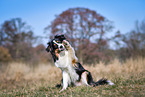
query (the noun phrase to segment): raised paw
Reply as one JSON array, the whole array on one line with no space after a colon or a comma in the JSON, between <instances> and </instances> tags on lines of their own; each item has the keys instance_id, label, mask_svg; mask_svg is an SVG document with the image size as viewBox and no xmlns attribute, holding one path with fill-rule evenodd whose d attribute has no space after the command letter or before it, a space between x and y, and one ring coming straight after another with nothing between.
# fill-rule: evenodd
<instances>
[{"instance_id":1,"label":"raised paw","mask_svg":"<svg viewBox=\"0 0 145 97\"><path fill-rule=\"evenodd\" d=\"M71 46L68 41L64 40L63 39L63 43L66 49L70 48Z\"/></svg>"}]
</instances>

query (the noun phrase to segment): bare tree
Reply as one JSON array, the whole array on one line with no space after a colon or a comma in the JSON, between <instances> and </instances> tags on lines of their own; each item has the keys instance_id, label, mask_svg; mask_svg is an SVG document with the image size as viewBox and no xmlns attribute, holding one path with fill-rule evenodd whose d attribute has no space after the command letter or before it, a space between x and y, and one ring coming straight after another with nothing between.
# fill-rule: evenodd
<instances>
[{"instance_id":1,"label":"bare tree","mask_svg":"<svg viewBox=\"0 0 145 97\"><path fill-rule=\"evenodd\" d=\"M98 46L96 48L101 51L103 48L107 46L107 41L105 37L104 37L107 32L108 31L109 31L113 28L112 23L103 16L92 10L85 8L71 8L61 13L60 15L56 16L56 18L45 30L50 32L51 33L50 38L52 38L55 34L60 33L62 33L66 35L70 40L75 49L79 52L78 55L80 59L81 63L83 60L83 52L82 52L85 47L89 46L88 43L89 43L88 41L94 41ZM89 40L87 41L86 41L84 40Z\"/></svg>"},{"instance_id":2,"label":"bare tree","mask_svg":"<svg viewBox=\"0 0 145 97\"><path fill-rule=\"evenodd\" d=\"M143 20L140 24L137 20L135 24L135 29L125 34L122 34L121 37L121 41L122 41L124 45L119 51L120 52L119 54L121 58L122 59L124 60L128 58L132 57L136 58L137 56L141 56L145 57L145 20Z\"/></svg>"},{"instance_id":3,"label":"bare tree","mask_svg":"<svg viewBox=\"0 0 145 97\"><path fill-rule=\"evenodd\" d=\"M15 18L4 22L0 27L0 45L5 47L8 48L13 59L29 60L32 54L32 51L31 50L33 41L35 38L31 29L30 30L30 26L26 25L25 21L24 23L20 18Z\"/></svg>"}]
</instances>

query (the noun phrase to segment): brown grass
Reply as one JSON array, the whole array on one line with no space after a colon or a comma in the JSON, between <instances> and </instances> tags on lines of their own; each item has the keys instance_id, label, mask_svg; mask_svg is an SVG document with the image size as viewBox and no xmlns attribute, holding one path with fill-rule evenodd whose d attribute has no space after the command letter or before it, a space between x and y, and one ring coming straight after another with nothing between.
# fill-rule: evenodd
<instances>
[{"instance_id":1,"label":"brown grass","mask_svg":"<svg viewBox=\"0 0 145 97\"><path fill-rule=\"evenodd\" d=\"M55 64L49 65L51 64L39 64L38 66L34 67L27 65L29 64L17 63L10 63L0 75L1 80L8 80L12 79L18 81L21 79L29 80L34 79L42 79L50 81L52 81L57 78L58 80L58 77L61 78L61 70L58 68L53 65ZM143 58L137 58L136 60L130 59L126 61L127 62L121 64L118 59L113 60L110 64L106 65L105 66L103 62L100 62L99 64L88 66L90 65L84 65L85 69L89 70L94 76L98 75L98 76L103 74L101 73L118 73L122 74L123 73L137 73L144 72L145 70L145 59Z\"/></svg>"},{"instance_id":2,"label":"brown grass","mask_svg":"<svg viewBox=\"0 0 145 97\"><path fill-rule=\"evenodd\" d=\"M54 64L40 64L37 66L33 67L28 65L29 64L17 63L10 63L9 65L5 67L1 67L0 70L1 71L0 74L0 90L2 90L2 92L0 92L0 94L6 92L13 90L13 89L26 88L26 87L30 89L30 91L35 91L38 87L43 90L47 91L46 86L53 87L57 84L55 83L60 83L61 77L62 77L60 69L54 66ZM104 65L103 61L98 64L94 65L84 65L85 69L89 70L91 73L95 81L103 77L107 78L115 83L117 83L120 81L120 83L124 83L123 82L131 78L132 75L135 79L133 80L138 80L142 79L140 77L143 77L145 73L144 74L145 68L145 58L138 58L134 60L132 59L127 60L125 63L120 63L118 59L116 59L111 62L107 65ZM139 77L138 75L142 75ZM138 85L135 86L138 87ZM122 80L122 82L121 81L119 80ZM53 90L52 92L54 92ZM39 94L38 96L40 96Z\"/></svg>"},{"instance_id":3,"label":"brown grass","mask_svg":"<svg viewBox=\"0 0 145 97\"><path fill-rule=\"evenodd\" d=\"M33 67L26 64L20 63L11 63L4 69L6 70L2 73L0 75L2 79L8 80L12 79L18 81L22 79L29 80L35 79L37 80L42 79L49 80L53 78L54 76L54 78L61 75L61 71L57 68L54 66L47 64L40 64L37 66L33 66Z\"/></svg>"}]
</instances>

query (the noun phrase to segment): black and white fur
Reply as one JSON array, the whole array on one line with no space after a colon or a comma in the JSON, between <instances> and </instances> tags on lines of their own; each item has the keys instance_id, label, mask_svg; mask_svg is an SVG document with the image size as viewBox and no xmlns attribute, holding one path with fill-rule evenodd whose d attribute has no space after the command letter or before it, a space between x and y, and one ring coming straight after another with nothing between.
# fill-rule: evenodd
<instances>
[{"instance_id":1,"label":"black and white fur","mask_svg":"<svg viewBox=\"0 0 145 97\"><path fill-rule=\"evenodd\" d=\"M48 48L47 46L46 50L51 53L56 67L60 68L62 72L63 79L62 80L62 84L56 86L63 86L62 90L61 91L65 90L67 87L71 85L76 86L84 85L96 87L95 86L106 84L113 85L115 84L110 81L106 79L100 79L99 81L95 82L94 82L90 72L87 70L83 68L83 67L78 61L77 56L76 58L74 49L69 43L64 36L65 35L56 35L54 39L52 39L48 44Z\"/></svg>"}]
</instances>

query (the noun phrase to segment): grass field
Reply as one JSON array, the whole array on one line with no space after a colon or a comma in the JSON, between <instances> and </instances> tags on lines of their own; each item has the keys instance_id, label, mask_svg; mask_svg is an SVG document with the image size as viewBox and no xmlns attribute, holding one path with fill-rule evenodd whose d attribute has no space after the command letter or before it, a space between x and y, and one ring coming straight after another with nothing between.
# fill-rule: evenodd
<instances>
[{"instance_id":1,"label":"grass field","mask_svg":"<svg viewBox=\"0 0 145 97\"><path fill-rule=\"evenodd\" d=\"M106 78L110 80L116 84L113 86L106 85L95 87L82 86L76 87L70 87L66 90L60 93L59 94L60 89L54 87L58 83L60 83L61 77L61 71L56 67L52 65L48 64L41 64L35 67L30 67L29 65L20 63L12 63L7 66L1 66L0 73L0 96L5 97L5 96L9 97L14 96L31 96L48 97L52 97L56 96L56 97L60 96L81 97L89 97L104 96L108 97L111 96L136 97L145 97L145 59L141 58L138 58L134 60L132 59L128 60L124 63L121 64L118 60L113 60L110 64L106 66L102 63L96 64L95 66L91 65L92 66L84 65L85 68L91 72L94 79L96 81L101 78Z\"/></svg>"}]
</instances>

